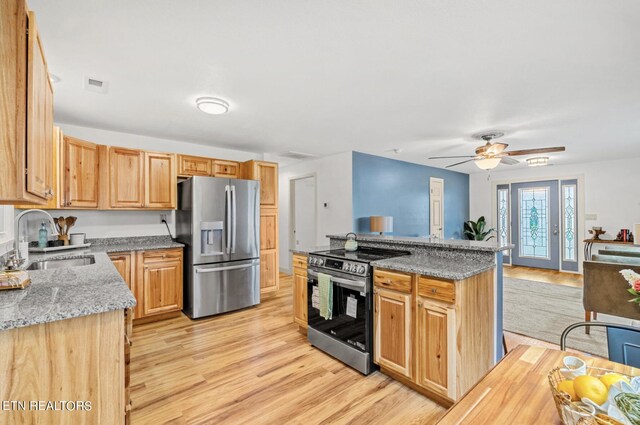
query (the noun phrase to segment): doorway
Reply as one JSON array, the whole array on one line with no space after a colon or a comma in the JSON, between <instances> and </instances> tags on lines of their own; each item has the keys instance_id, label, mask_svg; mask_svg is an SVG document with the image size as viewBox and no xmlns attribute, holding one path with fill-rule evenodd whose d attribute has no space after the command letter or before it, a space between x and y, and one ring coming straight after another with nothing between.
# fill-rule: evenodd
<instances>
[{"instance_id":1,"label":"doorway","mask_svg":"<svg viewBox=\"0 0 640 425\"><path fill-rule=\"evenodd\" d=\"M498 240L502 244L510 243L515 246L509 257L505 256L505 262L509 262L513 265L555 270L578 271L579 267L577 205L578 183L577 179L564 180L554 179L552 180L521 182L497 185L497 215L496 219Z\"/></svg>"},{"instance_id":2,"label":"doorway","mask_svg":"<svg viewBox=\"0 0 640 425\"><path fill-rule=\"evenodd\" d=\"M291 216L290 225L290 246L294 249L303 249L312 248L317 245L316 238L316 175L290 179Z\"/></svg>"},{"instance_id":3,"label":"doorway","mask_svg":"<svg viewBox=\"0 0 640 425\"><path fill-rule=\"evenodd\" d=\"M430 225L430 236L442 239L444 235L444 179L432 177L430 177L429 217Z\"/></svg>"}]
</instances>

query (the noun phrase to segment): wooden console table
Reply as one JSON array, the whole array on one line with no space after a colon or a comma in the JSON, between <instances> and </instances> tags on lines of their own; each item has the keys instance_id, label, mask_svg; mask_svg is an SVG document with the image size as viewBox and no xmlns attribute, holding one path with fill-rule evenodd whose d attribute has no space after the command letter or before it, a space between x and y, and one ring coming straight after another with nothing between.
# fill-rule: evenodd
<instances>
[{"instance_id":1,"label":"wooden console table","mask_svg":"<svg viewBox=\"0 0 640 425\"><path fill-rule=\"evenodd\" d=\"M547 378L549 371L562 364L562 360L568 353L557 350L535 346L519 345L505 356L496 366L447 412L437 425L492 424L516 424L520 425L537 424L561 424L551 392ZM632 376L640 375L640 370L600 358L588 357L572 353L584 359L588 365L609 369Z\"/></svg>"},{"instance_id":2,"label":"wooden console table","mask_svg":"<svg viewBox=\"0 0 640 425\"><path fill-rule=\"evenodd\" d=\"M585 260L591 260L591 249L593 244L624 245L634 245L634 242L626 242L614 240L595 239L587 239L583 241L585 245L584 246L584 256Z\"/></svg>"}]
</instances>

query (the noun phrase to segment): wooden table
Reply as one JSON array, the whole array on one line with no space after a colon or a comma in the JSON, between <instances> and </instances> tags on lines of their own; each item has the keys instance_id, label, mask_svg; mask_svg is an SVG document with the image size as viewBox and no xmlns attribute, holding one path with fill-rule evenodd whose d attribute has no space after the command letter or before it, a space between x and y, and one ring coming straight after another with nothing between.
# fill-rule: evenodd
<instances>
[{"instance_id":1,"label":"wooden table","mask_svg":"<svg viewBox=\"0 0 640 425\"><path fill-rule=\"evenodd\" d=\"M585 260L591 260L591 250L593 244L599 244L622 245L634 245L636 242L627 242L615 240L596 239L588 239L584 240L584 256Z\"/></svg>"},{"instance_id":2,"label":"wooden table","mask_svg":"<svg viewBox=\"0 0 640 425\"><path fill-rule=\"evenodd\" d=\"M534 346L519 345L505 356L494 368L448 411L438 424L442 425L465 424L516 424L520 425L535 424L561 424L550 389L547 376L550 371L561 364L566 352ZM581 356L589 365L611 369L629 375L640 375L640 370L602 359Z\"/></svg>"}]
</instances>

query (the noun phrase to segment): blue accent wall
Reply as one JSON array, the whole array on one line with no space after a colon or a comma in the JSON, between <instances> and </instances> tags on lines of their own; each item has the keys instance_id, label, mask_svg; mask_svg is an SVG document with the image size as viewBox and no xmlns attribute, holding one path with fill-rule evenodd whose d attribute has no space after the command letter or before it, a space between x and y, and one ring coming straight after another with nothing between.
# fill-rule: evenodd
<instances>
[{"instance_id":1,"label":"blue accent wall","mask_svg":"<svg viewBox=\"0 0 640 425\"><path fill-rule=\"evenodd\" d=\"M354 231L360 233L369 233L369 215L393 216L394 235L407 236L429 236L429 177L444 178L444 238L463 239L463 223L469 219L469 178L467 174L376 156L353 151L352 160L353 164L353 203Z\"/></svg>"}]
</instances>

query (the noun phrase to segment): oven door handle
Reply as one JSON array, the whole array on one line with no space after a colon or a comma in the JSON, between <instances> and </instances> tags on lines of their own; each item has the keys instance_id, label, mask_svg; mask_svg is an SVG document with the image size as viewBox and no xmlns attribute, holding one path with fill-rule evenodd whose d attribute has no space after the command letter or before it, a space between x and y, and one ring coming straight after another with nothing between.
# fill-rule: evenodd
<instances>
[{"instance_id":1,"label":"oven door handle","mask_svg":"<svg viewBox=\"0 0 640 425\"><path fill-rule=\"evenodd\" d=\"M333 276L331 276L331 281L335 283L339 286L354 290L360 292L364 292L364 293L368 292L367 288L366 281L346 279ZM312 276L317 277L318 273L312 270L307 270L307 273Z\"/></svg>"}]
</instances>

